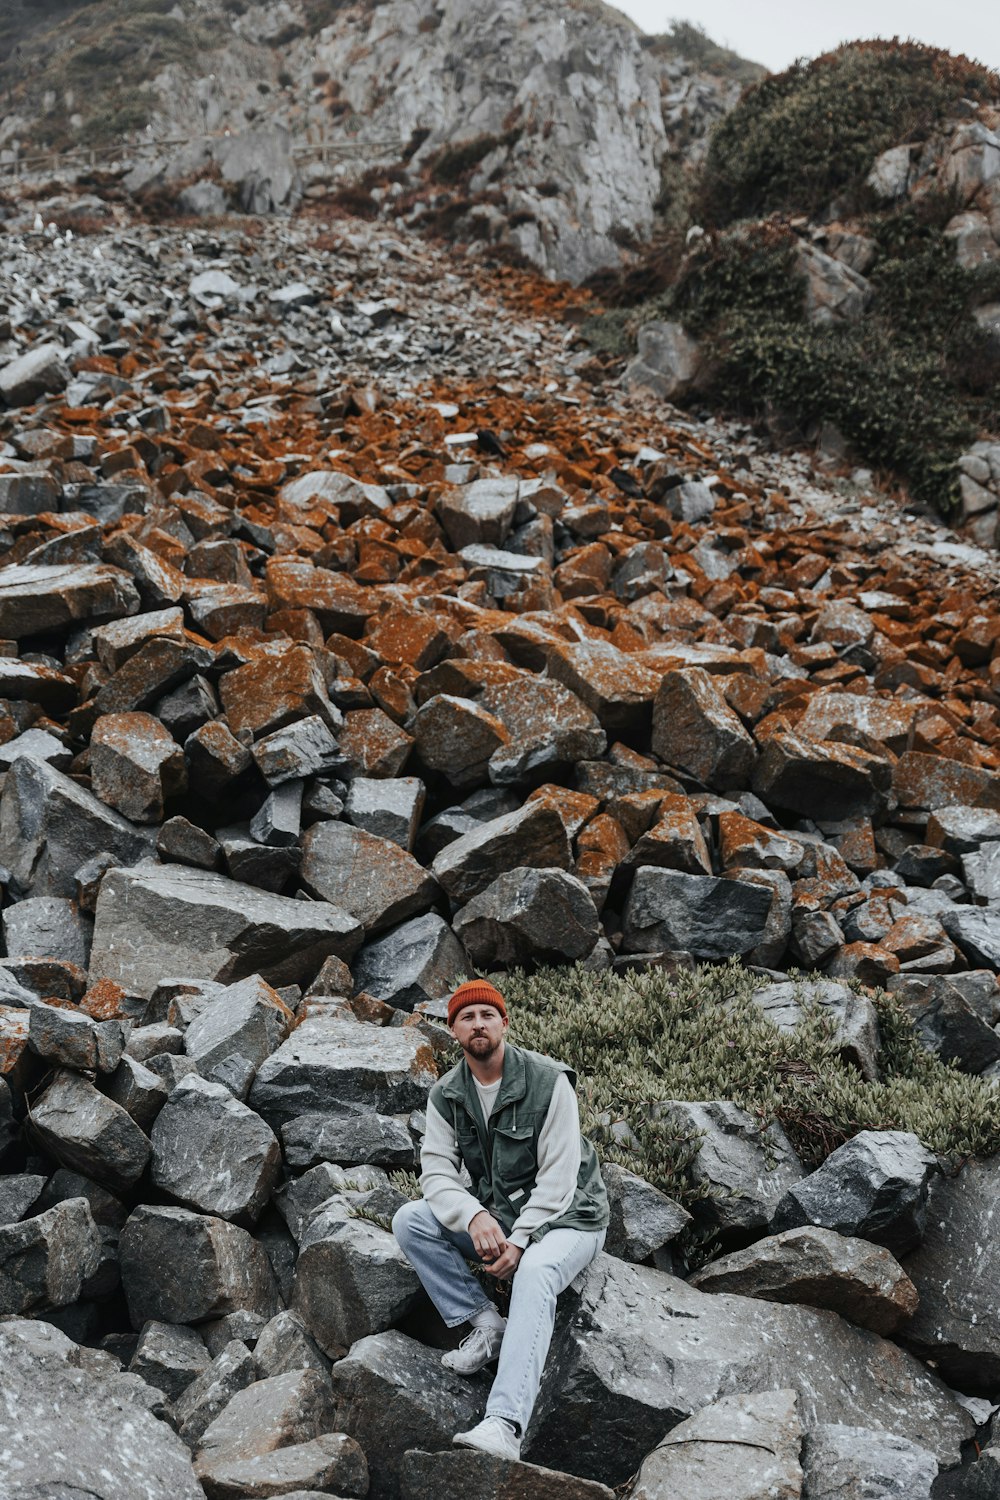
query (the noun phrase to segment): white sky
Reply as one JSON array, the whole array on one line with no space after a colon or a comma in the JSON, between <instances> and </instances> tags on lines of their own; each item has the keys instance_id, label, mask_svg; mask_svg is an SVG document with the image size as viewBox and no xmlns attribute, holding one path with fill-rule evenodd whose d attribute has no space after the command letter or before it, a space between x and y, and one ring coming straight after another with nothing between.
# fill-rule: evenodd
<instances>
[{"instance_id":1,"label":"white sky","mask_svg":"<svg viewBox=\"0 0 1000 1500\"><path fill-rule=\"evenodd\" d=\"M935 0L838 0L830 5L788 0L609 0L650 33L666 31L674 18L700 24L713 40L776 72L785 69L798 57L815 57L845 41L897 35L964 54L1000 70L1000 3L996 0L962 0L948 5Z\"/></svg>"}]
</instances>

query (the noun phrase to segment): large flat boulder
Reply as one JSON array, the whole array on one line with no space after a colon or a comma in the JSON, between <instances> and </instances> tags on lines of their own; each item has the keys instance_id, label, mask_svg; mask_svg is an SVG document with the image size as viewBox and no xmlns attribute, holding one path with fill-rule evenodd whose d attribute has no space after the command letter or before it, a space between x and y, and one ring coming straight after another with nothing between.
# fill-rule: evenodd
<instances>
[{"instance_id":1,"label":"large flat boulder","mask_svg":"<svg viewBox=\"0 0 1000 1500\"><path fill-rule=\"evenodd\" d=\"M339 1114L345 1105L363 1105L382 1114L402 1113L423 1106L437 1073L429 1043L414 1026L386 1028L363 1024L320 1008L308 1013L283 1044L261 1065L247 1102L275 1129L303 1114Z\"/></svg>"},{"instance_id":2,"label":"large flat boulder","mask_svg":"<svg viewBox=\"0 0 1000 1500\"><path fill-rule=\"evenodd\" d=\"M911 1281L888 1250L868 1241L808 1225L767 1237L746 1248L710 1262L689 1278L691 1285L703 1291L732 1293L771 1301L831 1309L855 1324L889 1337L917 1310L919 1298Z\"/></svg>"},{"instance_id":3,"label":"large flat boulder","mask_svg":"<svg viewBox=\"0 0 1000 1500\"><path fill-rule=\"evenodd\" d=\"M73 564L43 566L20 563L4 569L0 584L0 637L13 639L45 633L65 632L79 624L100 624L134 614L139 610L139 596L131 577L121 569L104 564L77 565Z\"/></svg>"},{"instance_id":4,"label":"large flat boulder","mask_svg":"<svg viewBox=\"0 0 1000 1500\"><path fill-rule=\"evenodd\" d=\"M468 1500L472 1495L478 1500L613 1500L613 1492L604 1485L541 1467L508 1460L486 1452L459 1448L435 1453L411 1450L404 1454L400 1474L401 1500Z\"/></svg>"},{"instance_id":5,"label":"large flat boulder","mask_svg":"<svg viewBox=\"0 0 1000 1500\"><path fill-rule=\"evenodd\" d=\"M663 1272L627 1264L601 1254L578 1281L579 1299L555 1336L538 1404L527 1434L526 1458L613 1485L626 1480L670 1429L723 1395L795 1389L805 1430L823 1422L841 1422L899 1434L931 1450L945 1467L958 1464L961 1443L973 1432L972 1420L941 1381L898 1347L827 1312L724 1295L708 1295Z\"/></svg>"},{"instance_id":6,"label":"large flat boulder","mask_svg":"<svg viewBox=\"0 0 1000 1500\"><path fill-rule=\"evenodd\" d=\"M349 960L361 940L362 928L353 917L326 902L307 902L272 894L212 872L177 865L161 866L145 863L133 870L113 870L104 878L99 895L90 970L91 979L109 978L133 993L149 997L163 976L173 974L230 982L258 973L275 985L309 981L330 953Z\"/></svg>"}]
</instances>

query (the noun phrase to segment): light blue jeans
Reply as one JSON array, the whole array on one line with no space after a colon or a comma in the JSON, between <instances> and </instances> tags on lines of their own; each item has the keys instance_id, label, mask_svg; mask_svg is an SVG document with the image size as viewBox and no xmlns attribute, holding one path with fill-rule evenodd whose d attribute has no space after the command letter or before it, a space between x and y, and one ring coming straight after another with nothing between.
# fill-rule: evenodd
<instances>
[{"instance_id":1,"label":"light blue jeans","mask_svg":"<svg viewBox=\"0 0 1000 1500\"><path fill-rule=\"evenodd\" d=\"M605 1233L555 1228L525 1249L513 1278L508 1322L500 1352L497 1375L487 1403L486 1415L504 1418L524 1433L536 1399L553 1331L557 1297L590 1263L604 1244ZM392 1220L394 1236L449 1329L468 1321L492 1304L466 1262L480 1260L468 1233L451 1231L442 1226L423 1200L403 1204Z\"/></svg>"}]
</instances>

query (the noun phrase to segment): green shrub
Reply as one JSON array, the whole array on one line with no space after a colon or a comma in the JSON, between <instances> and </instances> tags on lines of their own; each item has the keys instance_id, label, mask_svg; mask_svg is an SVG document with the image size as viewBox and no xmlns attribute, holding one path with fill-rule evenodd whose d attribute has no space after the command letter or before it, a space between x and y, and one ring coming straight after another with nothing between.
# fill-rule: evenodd
<instances>
[{"instance_id":1,"label":"green shrub","mask_svg":"<svg viewBox=\"0 0 1000 1500\"><path fill-rule=\"evenodd\" d=\"M656 1105L665 1100L731 1100L763 1124L778 1119L810 1168L863 1128L914 1131L926 1146L956 1165L969 1155L988 1155L1000 1149L1000 1093L989 1084L948 1067L922 1048L906 1015L890 995L875 995L883 1042L879 1083L870 1083L840 1057L831 1020L813 1006L795 1032L779 1032L753 1005L750 995L760 982L737 962L673 976L657 970L621 976L567 968L494 975L511 1008L511 1040L568 1062L577 1072L582 1124L605 1160L617 1161L685 1204L705 1195L704 1188L693 1189L685 1171L698 1140L657 1115Z\"/></svg>"},{"instance_id":2,"label":"green shrub","mask_svg":"<svg viewBox=\"0 0 1000 1500\"><path fill-rule=\"evenodd\" d=\"M880 152L903 141L924 139L941 121L953 103L963 97L986 102L1000 93L997 75L966 58L915 43L894 41L855 42L811 62L798 64L749 88L735 109L715 129L706 161L700 204L702 222L721 225L782 210L813 212L825 207L832 195L859 184Z\"/></svg>"},{"instance_id":3,"label":"green shrub","mask_svg":"<svg viewBox=\"0 0 1000 1500\"><path fill-rule=\"evenodd\" d=\"M681 20L672 20L669 31L643 40L643 45L655 55L682 57L700 68L745 84L756 82L767 71L760 65L745 59L733 51L715 43L700 25Z\"/></svg>"},{"instance_id":4,"label":"green shrub","mask_svg":"<svg viewBox=\"0 0 1000 1500\"><path fill-rule=\"evenodd\" d=\"M1000 297L1000 268L991 265L971 271L960 266L942 228L954 210L947 195L931 195L920 203L870 216L866 226L880 248L869 278L875 294L870 311L857 323L813 326L807 321L798 236L778 219L744 223L709 235L683 261L674 284L628 316L616 311L588 321L582 332L595 347L617 353L631 329L658 318L677 319L704 344L708 356L700 395L753 420L778 412L805 436L822 420L832 421L864 459L903 478L915 498L947 514L957 501L957 459L982 430L994 430L1000 421L1000 356L973 318L972 308Z\"/></svg>"},{"instance_id":5,"label":"green shrub","mask_svg":"<svg viewBox=\"0 0 1000 1500\"><path fill-rule=\"evenodd\" d=\"M485 134L444 147L435 155L430 164L430 174L435 181L444 184L453 184L472 172L486 156L499 147L509 148L515 144L522 134L520 128L514 128L501 135Z\"/></svg>"}]
</instances>

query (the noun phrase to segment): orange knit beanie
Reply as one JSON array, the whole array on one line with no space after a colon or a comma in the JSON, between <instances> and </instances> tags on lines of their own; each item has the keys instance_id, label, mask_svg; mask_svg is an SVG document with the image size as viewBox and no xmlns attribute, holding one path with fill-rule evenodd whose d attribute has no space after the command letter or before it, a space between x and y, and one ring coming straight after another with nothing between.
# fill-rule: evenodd
<instances>
[{"instance_id":1,"label":"orange knit beanie","mask_svg":"<svg viewBox=\"0 0 1000 1500\"><path fill-rule=\"evenodd\" d=\"M504 999L500 993L494 986L484 979L474 979L462 983L456 988L449 1001L447 1017L450 1027L459 1013L465 1006L476 1005L484 1005L494 1007L505 1019L507 1015Z\"/></svg>"}]
</instances>

